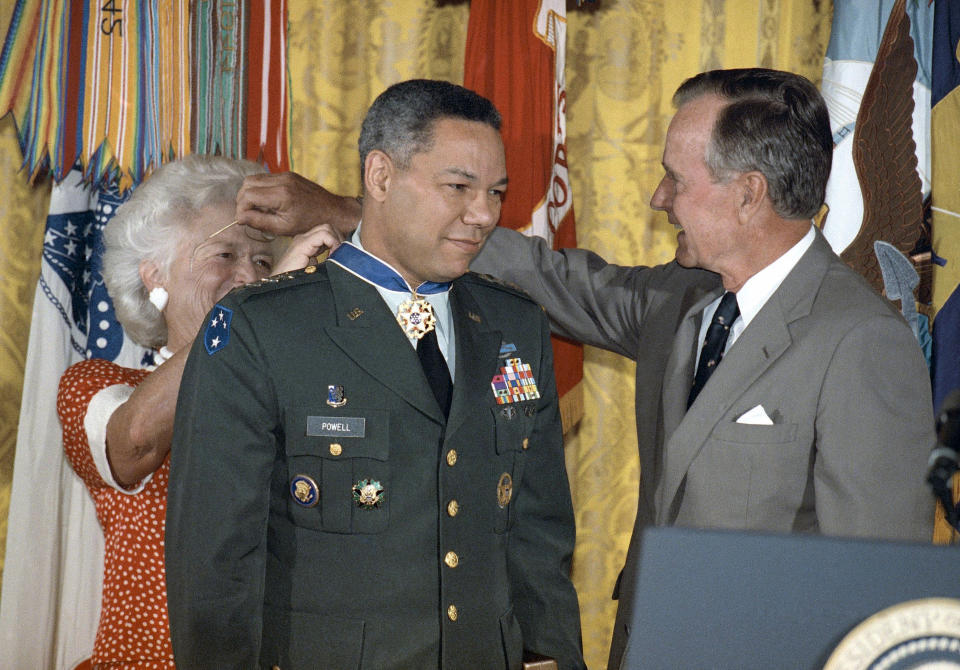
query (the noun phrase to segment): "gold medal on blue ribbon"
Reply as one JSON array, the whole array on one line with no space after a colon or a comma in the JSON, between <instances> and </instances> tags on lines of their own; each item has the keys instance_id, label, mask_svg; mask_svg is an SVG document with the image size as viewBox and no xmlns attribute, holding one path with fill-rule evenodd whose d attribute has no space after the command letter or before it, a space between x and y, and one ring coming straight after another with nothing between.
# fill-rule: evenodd
<instances>
[{"instance_id":1,"label":"gold medal on blue ribbon","mask_svg":"<svg viewBox=\"0 0 960 670\"><path fill-rule=\"evenodd\" d=\"M398 309L397 320L407 337L418 340L435 328L436 321L431 304L425 299L414 292L411 298L402 302Z\"/></svg>"}]
</instances>

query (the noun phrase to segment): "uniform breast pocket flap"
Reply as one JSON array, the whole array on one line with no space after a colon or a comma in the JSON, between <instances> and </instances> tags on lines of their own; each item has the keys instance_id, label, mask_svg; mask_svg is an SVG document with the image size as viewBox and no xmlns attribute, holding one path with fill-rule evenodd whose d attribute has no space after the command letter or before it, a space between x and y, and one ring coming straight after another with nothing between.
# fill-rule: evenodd
<instances>
[{"instance_id":1,"label":"uniform breast pocket flap","mask_svg":"<svg viewBox=\"0 0 960 670\"><path fill-rule=\"evenodd\" d=\"M526 450L529 445L529 437L533 428L532 413L529 417L522 411L522 407L516 407L511 405L492 407L496 429L496 452L501 455L506 453Z\"/></svg>"},{"instance_id":2,"label":"uniform breast pocket flap","mask_svg":"<svg viewBox=\"0 0 960 670\"><path fill-rule=\"evenodd\" d=\"M390 416L387 410L354 408L349 414L338 415L305 413L300 415L296 434L288 434L287 446L288 468L291 479L291 511L295 522L305 527L336 533L376 533L386 529L389 515L390 479Z\"/></svg>"},{"instance_id":3,"label":"uniform breast pocket flap","mask_svg":"<svg viewBox=\"0 0 960 670\"><path fill-rule=\"evenodd\" d=\"M309 456L339 460L345 458L367 458L384 461L388 460L389 454L390 416L387 410L366 410L358 408L347 414L334 416L301 412L287 421L287 439L286 452L290 457Z\"/></svg>"}]
</instances>

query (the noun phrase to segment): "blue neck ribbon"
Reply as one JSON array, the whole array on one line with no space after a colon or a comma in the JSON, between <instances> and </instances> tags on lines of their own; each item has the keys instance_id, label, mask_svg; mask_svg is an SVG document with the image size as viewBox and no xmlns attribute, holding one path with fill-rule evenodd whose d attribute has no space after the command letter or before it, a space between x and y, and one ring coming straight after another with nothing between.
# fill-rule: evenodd
<instances>
[{"instance_id":1,"label":"blue neck ribbon","mask_svg":"<svg viewBox=\"0 0 960 670\"><path fill-rule=\"evenodd\" d=\"M429 295L442 293L448 291L451 286L450 282L437 282L427 281L412 289L399 273L392 267L366 251L358 248L349 242L343 242L327 259L367 282L388 290L415 293L421 295Z\"/></svg>"}]
</instances>

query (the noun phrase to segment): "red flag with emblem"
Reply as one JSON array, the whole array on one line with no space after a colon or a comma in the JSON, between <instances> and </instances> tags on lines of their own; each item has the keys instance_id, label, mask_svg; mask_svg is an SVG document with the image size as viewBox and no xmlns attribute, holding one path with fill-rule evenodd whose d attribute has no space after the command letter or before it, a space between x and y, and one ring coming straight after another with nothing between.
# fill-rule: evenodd
<instances>
[{"instance_id":1,"label":"red flag with emblem","mask_svg":"<svg viewBox=\"0 0 960 670\"><path fill-rule=\"evenodd\" d=\"M567 166L565 109L566 103L565 76L566 0L471 0L465 63L464 86L492 100L503 116L502 130L510 188L502 210L500 224L527 234L543 236L554 249L576 247L572 194ZM582 416L582 346L554 336L553 341L556 378L565 432Z\"/></svg>"}]
</instances>

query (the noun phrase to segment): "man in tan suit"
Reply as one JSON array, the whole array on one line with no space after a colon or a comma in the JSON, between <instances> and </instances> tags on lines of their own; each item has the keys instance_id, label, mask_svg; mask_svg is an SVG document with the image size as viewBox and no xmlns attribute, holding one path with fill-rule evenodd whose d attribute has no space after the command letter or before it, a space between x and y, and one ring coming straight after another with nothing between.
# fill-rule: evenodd
<instances>
[{"instance_id":1,"label":"man in tan suit","mask_svg":"<svg viewBox=\"0 0 960 670\"><path fill-rule=\"evenodd\" d=\"M609 667L618 668L626 641L642 529L651 524L927 540L931 537L933 501L923 482L927 457L934 440L929 380L919 347L901 316L835 255L811 219L822 204L833 153L827 110L817 89L803 77L783 72L755 69L708 72L686 81L674 96L677 112L668 129L663 159L665 173L650 202L679 229L675 262L654 268L613 266L586 250L550 251L542 242L499 228L471 268L516 282L545 307L557 332L637 360L636 411L642 473L638 513L623 575ZM723 303L733 303L725 323L710 325ZM725 343L711 342L711 330L727 333Z\"/></svg>"}]
</instances>

